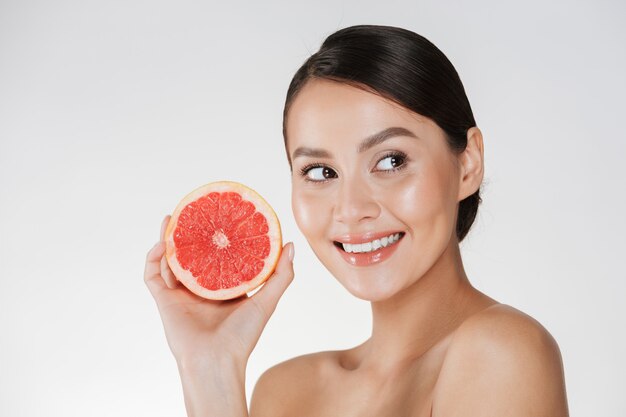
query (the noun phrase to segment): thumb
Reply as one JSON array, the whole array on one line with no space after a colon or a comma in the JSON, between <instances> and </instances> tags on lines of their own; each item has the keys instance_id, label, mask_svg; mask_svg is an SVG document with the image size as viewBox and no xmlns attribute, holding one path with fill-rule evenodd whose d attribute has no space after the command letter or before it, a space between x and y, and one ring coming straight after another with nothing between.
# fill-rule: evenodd
<instances>
[{"instance_id":1,"label":"thumb","mask_svg":"<svg viewBox=\"0 0 626 417\"><path fill-rule=\"evenodd\" d=\"M250 303L255 303L260 312L263 319L267 321L273 313L277 305L280 298L291 283L294 277L293 260L295 250L293 242L290 242L284 246L276 269L270 278L267 280L262 288L249 299Z\"/></svg>"},{"instance_id":2,"label":"thumb","mask_svg":"<svg viewBox=\"0 0 626 417\"><path fill-rule=\"evenodd\" d=\"M291 242L283 247L276 269L264 284L255 294L244 301L240 307L233 312L229 318L229 323L236 328L239 335L245 335L251 345L248 347L251 352L259 338L269 319L273 313L281 296L292 281L294 276L293 265L293 258L294 250L293 243Z\"/></svg>"}]
</instances>

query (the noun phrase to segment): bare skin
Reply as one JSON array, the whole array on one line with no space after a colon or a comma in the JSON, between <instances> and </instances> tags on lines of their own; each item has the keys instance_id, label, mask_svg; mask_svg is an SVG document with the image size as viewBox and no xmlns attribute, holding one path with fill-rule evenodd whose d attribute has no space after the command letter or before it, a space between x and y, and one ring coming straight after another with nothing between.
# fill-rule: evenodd
<instances>
[{"instance_id":1,"label":"bare skin","mask_svg":"<svg viewBox=\"0 0 626 417\"><path fill-rule=\"evenodd\" d=\"M156 303L162 320L168 344L176 360L181 378L187 412L190 417L209 416L238 417L248 416L245 392L245 371L248 359L280 298L293 279L293 261L294 253L293 242L284 246L275 272L258 292L251 297L245 296L234 300L214 301L201 298L187 290L176 278L169 267L165 257L164 234L170 215L162 220L160 240L147 254L144 275L144 280Z\"/></svg>"},{"instance_id":2,"label":"bare skin","mask_svg":"<svg viewBox=\"0 0 626 417\"><path fill-rule=\"evenodd\" d=\"M453 155L446 146L442 130L434 123L374 94L347 85L325 80L312 80L298 94L289 113L287 127L288 152L292 157L292 202L296 222L319 259L347 290L359 298L371 301L373 320L372 336L360 346L344 351L322 352L291 359L268 370L257 383L251 403L251 416L396 416L564 416L568 414L560 353L556 342L538 322L514 308L499 303L472 287L465 273L454 228L457 203L477 190L484 176L482 132L476 127L468 130L468 147L461 155ZM384 262L367 266L352 266L340 256L332 237L381 230L406 232L393 256ZM364 151L357 151L363 139L388 127L405 127L419 138L397 135ZM310 151L294 158L297 148L312 148L327 151L327 157L312 156ZM389 158L394 151L401 151L407 158ZM321 166L308 167L312 162Z\"/></svg>"},{"instance_id":3,"label":"bare skin","mask_svg":"<svg viewBox=\"0 0 626 417\"><path fill-rule=\"evenodd\" d=\"M433 121L367 91L326 80L310 80L298 94L287 117L287 149L292 167L292 206L296 222L319 260L351 295L371 302L373 323L371 338L351 349L307 354L283 362L267 370L256 384L248 413L244 387L246 362L277 303L294 276L292 265L285 250L274 275L256 295L229 302L211 302L192 295L176 281L163 257L162 241L148 253L144 278L159 308L168 342L178 364L189 416L254 417L306 416L379 417L457 416L568 417L562 362L557 343L543 326L531 317L484 294L472 286L464 270L455 229L458 203L476 191L483 180L484 158L482 135L478 127L469 128L467 150L455 156L448 148L441 130ZM390 231L403 233L392 256L363 266L346 255L335 241L364 234ZM364 150L363 139L391 127L400 127L407 130L376 141Z\"/></svg>"}]
</instances>

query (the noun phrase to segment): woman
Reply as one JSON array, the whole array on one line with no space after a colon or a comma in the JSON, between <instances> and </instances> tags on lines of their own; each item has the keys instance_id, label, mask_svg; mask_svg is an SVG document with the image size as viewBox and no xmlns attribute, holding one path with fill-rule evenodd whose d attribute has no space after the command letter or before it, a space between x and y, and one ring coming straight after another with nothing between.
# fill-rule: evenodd
<instances>
[{"instance_id":1,"label":"woman","mask_svg":"<svg viewBox=\"0 0 626 417\"><path fill-rule=\"evenodd\" d=\"M292 205L296 222L318 258L352 295L371 302L373 317L372 337L352 349L311 354L288 360L269 369L259 378L252 396L249 415L255 417L298 416L568 416L561 355L554 339L536 320L509 306L503 305L472 287L465 273L459 248L476 215L484 169L482 136L457 73L444 54L425 38L404 29L381 26L353 26L333 33L296 73L288 90L283 119L285 146L292 173ZM178 284L163 257L164 245L161 241L148 253L144 278L157 303L169 344L179 366L189 416L248 416L244 385L246 362L281 295L292 280L293 243L286 244L275 274L256 295L228 302L213 302L200 299Z\"/></svg>"}]
</instances>

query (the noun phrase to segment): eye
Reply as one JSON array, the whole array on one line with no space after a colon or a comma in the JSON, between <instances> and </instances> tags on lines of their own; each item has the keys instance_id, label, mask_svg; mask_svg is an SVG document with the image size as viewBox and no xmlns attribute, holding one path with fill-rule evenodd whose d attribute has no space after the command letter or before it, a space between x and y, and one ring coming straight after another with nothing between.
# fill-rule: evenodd
<instances>
[{"instance_id":1,"label":"eye","mask_svg":"<svg viewBox=\"0 0 626 417\"><path fill-rule=\"evenodd\" d=\"M376 167L378 170L387 171L392 171L400 168L405 162L406 156L400 153L391 153L382 158L377 164Z\"/></svg>"},{"instance_id":2,"label":"eye","mask_svg":"<svg viewBox=\"0 0 626 417\"><path fill-rule=\"evenodd\" d=\"M322 182L328 180L326 179L334 178L337 176L334 170L325 166L319 165L310 165L301 169L301 173L305 178L305 180L315 182Z\"/></svg>"}]
</instances>

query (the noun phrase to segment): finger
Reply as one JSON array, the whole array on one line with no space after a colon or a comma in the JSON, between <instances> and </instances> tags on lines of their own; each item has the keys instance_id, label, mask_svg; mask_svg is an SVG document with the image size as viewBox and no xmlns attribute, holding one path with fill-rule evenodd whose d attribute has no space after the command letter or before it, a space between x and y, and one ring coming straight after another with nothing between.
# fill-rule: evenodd
<instances>
[{"instance_id":1,"label":"finger","mask_svg":"<svg viewBox=\"0 0 626 417\"><path fill-rule=\"evenodd\" d=\"M160 272L167 286L171 289L178 288L179 282L175 276L168 263L166 256L162 256L160 263Z\"/></svg>"},{"instance_id":2,"label":"finger","mask_svg":"<svg viewBox=\"0 0 626 417\"><path fill-rule=\"evenodd\" d=\"M163 256L165 250L165 246L163 242L158 242L147 254L144 272L144 281L154 297L161 289L166 288L166 284L161 276L160 271L160 261Z\"/></svg>"},{"instance_id":3,"label":"finger","mask_svg":"<svg viewBox=\"0 0 626 417\"><path fill-rule=\"evenodd\" d=\"M160 235L160 239L161 241L164 240L164 235L171 217L170 215L166 215L162 221Z\"/></svg>"},{"instance_id":4,"label":"finger","mask_svg":"<svg viewBox=\"0 0 626 417\"><path fill-rule=\"evenodd\" d=\"M178 281L168 264L167 260L165 256L163 256L160 261L160 270L161 276L165 282L168 288L173 289L178 287ZM171 216L170 215L166 215L162 221L160 233L160 238L163 242L165 235Z\"/></svg>"},{"instance_id":5,"label":"finger","mask_svg":"<svg viewBox=\"0 0 626 417\"><path fill-rule=\"evenodd\" d=\"M284 246L276 269L274 273L265 283L261 289L250 298L250 302L255 304L256 308L261 311L262 318L267 321L274 312L280 298L293 280L294 276L293 261L289 259L290 250L293 258L294 245L292 241Z\"/></svg>"}]
</instances>

